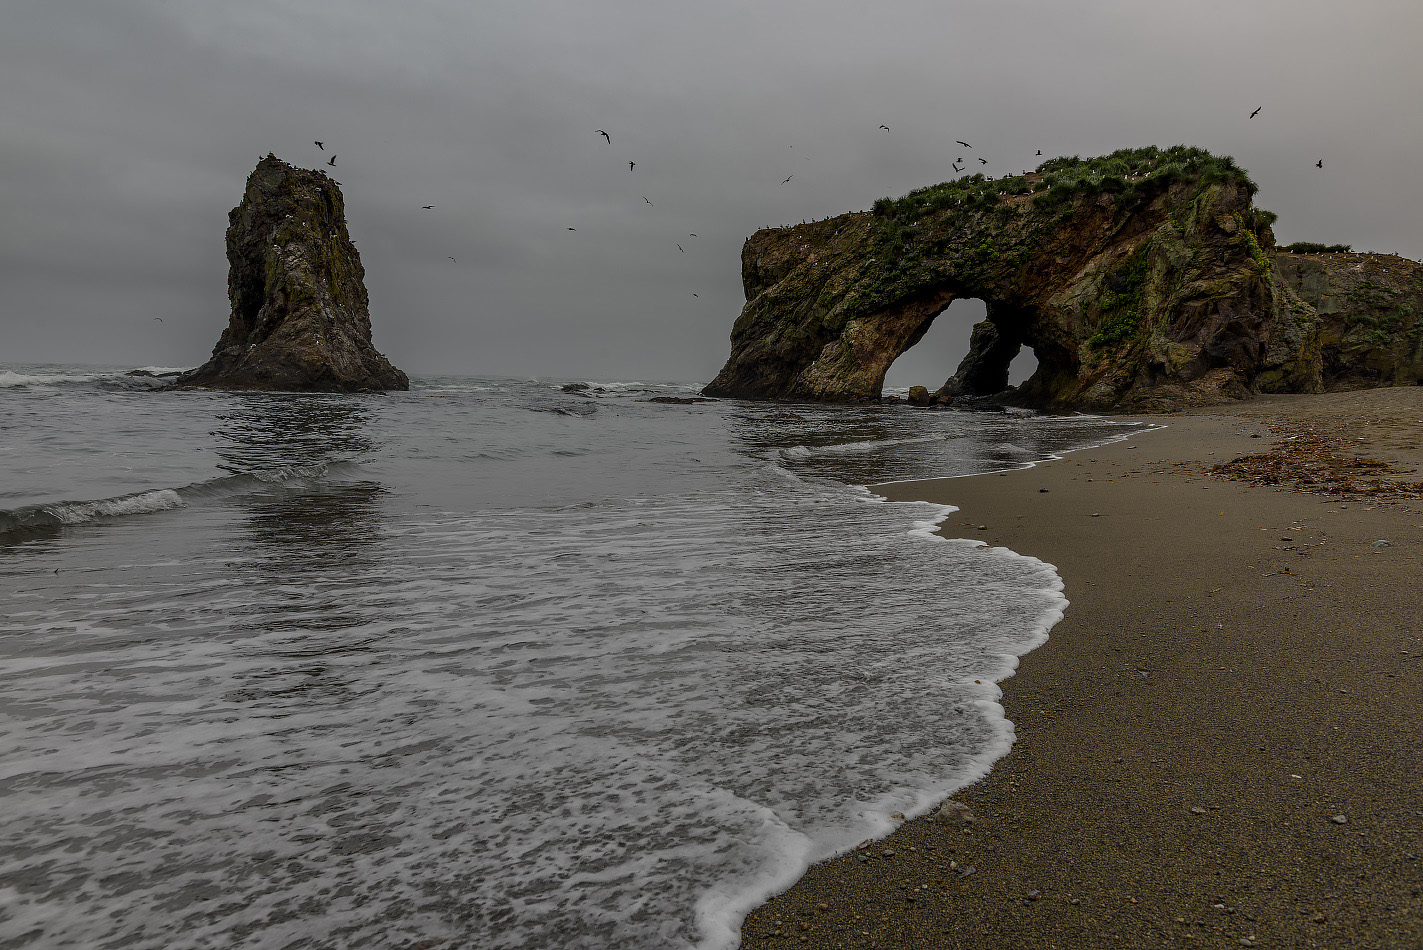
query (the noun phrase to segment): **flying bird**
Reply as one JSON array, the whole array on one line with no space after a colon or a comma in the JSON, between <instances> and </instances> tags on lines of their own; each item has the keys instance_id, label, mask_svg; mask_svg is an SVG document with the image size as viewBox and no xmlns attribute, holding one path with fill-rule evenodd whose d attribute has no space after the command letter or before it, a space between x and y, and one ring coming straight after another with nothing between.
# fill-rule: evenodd
<instances>
[{"instance_id":1,"label":"flying bird","mask_svg":"<svg viewBox=\"0 0 1423 950\"><path fill-rule=\"evenodd\" d=\"M1039 149L1037 150L1036 151L1036 156L1041 156L1042 154L1041 150Z\"/></svg>"},{"instance_id":2,"label":"flying bird","mask_svg":"<svg viewBox=\"0 0 1423 950\"><path fill-rule=\"evenodd\" d=\"M433 209L433 206L420 206L425 210L429 210Z\"/></svg>"},{"instance_id":3,"label":"flying bird","mask_svg":"<svg viewBox=\"0 0 1423 950\"><path fill-rule=\"evenodd\" d=\"M449 257L450 260L453 261L457 262L455 258L451 257Z\"/></svg>"},{"instance_id":4,"label":"flying bird","mask_svg":"<svg viewBox=\"0 0 1423 950\"><path fill-rule=\"evenodd\" d=\"M959 165L955 163L956 164L952 164L953 169L956 173L962 171Z\"/></svg>"},{"instance_id":5,"label":"flying bird","mask_svg":"<svg viewBox=\"0 0 1423 950\"><path fill-rule=\"evenodd\" d=\"M324 150L324 143L320 141L314 141L314 144L318 146L318 148Z\"/></svg>"},{"instance_id":6,"label":"flying bird","mask_svg":"<svg viewBox=\"0 0 1423 950\"><path fill-rule=\"evenodd\" d=\"M1323 164L1322 160L1320 160L1316 163L1316 167L1322 169L1323 165Z\"/></svg>"},{"instance_id":7,"label":"flying bird","mask_svg":"<svg viewBox=\"0 0 1423 950\"><path fill-rule=\"evenodd\" d=\"M989 162L985 159L979 158L980 163L985 164L985 165Z\"/></svg>"},{"instance_id":8,"label":"flying bird","mask_svg":"<svg viewBox=\"0 0 1423 950\"><path fill-rule=\"evenodd\" d=\"M694 233L690 233L689 236L691 237L695 237L698 236Z\"/></svg>"},{"instance_id":9,"label":"flying bird","mask_svg":"<svg viewBox=\"0 0 1423 950\"><path fill-rule=\"evenodd\" d=\"M607 141L609 145L611 141L609 134L603 130L594 130L599 134L601 134Z\"/></svg>"},{"instance_id":10,"label":"flying bird","mask_svg":"<svg viewBox=\"0 0 1423 950\"><path fill-rule=\"evenodd\" d=\"M1258 107L1250 114L1250 118L1253 118L1260 112L1262 107Z\"/></svg>"},{"instance_id":11,"label":"flying bird","mask_svg":"<svg viewBox=\"0 0 1423 950\"><path fill-rule=\"evenodd\" d=\"M337 157L334 153L328 161L327 164L334 167Z\"/></svg>"},{"instance_id":12,"label":"flying bird","mask_svg":"<svg viewBox=\"0 0 1423 950\"><path fill-rule=\"evenodd\" d=\"M782 181L782 183L786 183L793 178L793 174L792 174Z\"/></svg>"},{"instance_id":13,"label":"flying bird","mask_svg":"<svg viewBox=\"0 0 1423 950\"><path fill-rule=\"evenodd\" d=\"M159 322L164 322L161 317L154 317L155 320Z\"/></svg>"},{"instance_id":14,"label":"flying bird","mask_svg":"<svg viewBox=\"0 0 1423 950\"><path fill-rule=\"evenodd\" d=\"M888 127L888 126L883 124L878 127L888 132L889 130L890 132L890 127Z\"/></svg>"},{"instance_id":15,"label":"flying bird","mask_svg":"<svg viewBox=\"0 0 1423 950\"><path fill-rule=\"evenodd\" d=\"M631 161L629 161L629 166L630 170L631 170L635 168L635 162Z\"/></svg>"},{"instance_id":16,"label":"flying bird","mask_svg":"<svg viewBox=\"0 0 1423 950\"><path fill-rule=\"evenodd\" d=\"M576 229L571 227L568 227L567 230L572 231L576 231Z\"/></svg>"},{"instance_id":17,"label":"flying bird","mask_svg":"<svg viewBox=\"0 0 1423 950\"><path fill-rule=\"evenodd\" d=\"M966 148L972 148L972 146L967 143L960 140L956 140L957 144L959 144Z\"/></svg>"},{"instance_id":18,"label":"flying bird","mask_svg":"<svg viewBox=\"0 0 1423 950\"><path fill-rule=\"evenodd\" d=\"M642 196L644 201L650 206L653 206L653 202L652 204L645 196Z\"/></svg>"},{"instance_id":19,"label":"flying bird","mask_svg":"<svg viewBox=\"0 0 1423 950\"><path fill-rule=\"evenodd\" d=\"M678 250L682 252L683 253L685 253L684 249L682 248L680 244L675 245L677 246Z\"/></svg>"},{"instance_id":20,"label":"flying bird","mask_svg":"<svg viewBox=\"0 0 1423 950\"><path fill-rule=\"evenodd\" d=\"M697 297L699 297L699 295L695 293L693 293L692 296Z\"/></svg>"}]
</instances>

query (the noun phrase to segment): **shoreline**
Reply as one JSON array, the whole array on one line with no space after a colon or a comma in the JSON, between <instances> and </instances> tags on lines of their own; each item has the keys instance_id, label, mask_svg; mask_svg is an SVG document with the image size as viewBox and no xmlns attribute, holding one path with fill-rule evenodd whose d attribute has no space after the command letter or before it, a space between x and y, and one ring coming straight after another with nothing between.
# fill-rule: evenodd
<instances>
[{"instance_id":1,"label":"shoreline","mask_svg":"<svg viewBox=\"0 0 1423 950\"><path fill-rule=\"evenodd\" d=\"M1173 417L1134 417L1167 426L1004 474L870 486L890 499L954 505L938 533L985 542L1054 564L1070 602L1065 616L1000 686L1017 741L983 778L954 795L975 820L913 819L886 838L811 867L792 888L753 911L742 924L742 946L1037 948L1117 946L1416 947L1423 943L1423 772L1416 746L1423 732L1423 517L1415 480L1423 479L1423 391L1412 388L1262 399ZM1227 480L1205 468L1244 457L1230 474L1266 481L1329 483L1345 494L1316 494Z\"/></svg>"}]
</instances>

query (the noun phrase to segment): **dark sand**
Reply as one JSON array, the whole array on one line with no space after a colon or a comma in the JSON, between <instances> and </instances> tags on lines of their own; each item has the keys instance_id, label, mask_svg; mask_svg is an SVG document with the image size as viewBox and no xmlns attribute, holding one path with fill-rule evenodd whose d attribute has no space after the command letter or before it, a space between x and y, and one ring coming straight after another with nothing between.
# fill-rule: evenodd
<instances>
[{"instance_id":1,"label":"dark sand","mask_svg":"<svg viewBox=\"0 0 1423 950\"><path fill-rule=\"evenodd\" d=\"M1333 451L1383 459L1397 478L1422 478L1423 388L1262 400L1193 417L1153 418L1169 428L1008 475L903 483L879 489L896 500L925 499L960 506L940 530L1041 558L1057 566L1072 605L1045 645L1024 658L1019 673L1003 683L1005 709L1017 728L1017 743L987 778L953 796L973 810L974 822L955 825L929 816L908 822L888 839L814 867L791 889L754 912L743 926L743 947L993 948L1222 947L1421 948L1423 936L1423 502L1416 498L1325 495L1227 481L1204 473L1209 464L1263 451L1282 434L1311 430L1340 438ZM1285 454L1285 470L1305 468L1307 460Z\"/></svg>"}]
</instances>

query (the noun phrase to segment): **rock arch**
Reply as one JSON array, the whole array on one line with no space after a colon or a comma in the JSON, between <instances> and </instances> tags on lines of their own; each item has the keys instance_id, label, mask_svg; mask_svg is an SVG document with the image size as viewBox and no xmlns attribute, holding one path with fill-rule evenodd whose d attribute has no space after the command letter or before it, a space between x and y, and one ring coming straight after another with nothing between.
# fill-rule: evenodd
<instances>
[{"instance_id":1,"label":"rock arch","mask_svg":"<svg viewBox=\"0 0 1423 950\"><path fill-rule=\"evenodd\" d=\"M877 203L874 209L792 227L759 231L746 242L741 257L746 306L733 327L729 360L704 392L714 396L842 402L877 401L891 363L921 339L937 316L956 298L985 300L989 317L976 327L969 353L936 397L942 403L996 398L1044 409L1164 410L1268 391L1317 391L1331 384L1319 355L1335 321L1293 291L1288 268L1277 267L1271 214L1252 207L1255 185L1231 160L1181 147L1126 150L1098 159L1057 159L1032 174L996 182L978 175ZM1423 283L1401 283L1385 305L1397 313L1386 340L1374 332L1372 361L1392 360L1382 374L1403 382L1422 373L1405 365L1423 310ZM1039 368L1015 393L1006 394L1008 366L1021 345L1033 348ZM1334 272L1296 284L1321 297L1320 286L1346 279Z\"/></svg>"}]
</instances>

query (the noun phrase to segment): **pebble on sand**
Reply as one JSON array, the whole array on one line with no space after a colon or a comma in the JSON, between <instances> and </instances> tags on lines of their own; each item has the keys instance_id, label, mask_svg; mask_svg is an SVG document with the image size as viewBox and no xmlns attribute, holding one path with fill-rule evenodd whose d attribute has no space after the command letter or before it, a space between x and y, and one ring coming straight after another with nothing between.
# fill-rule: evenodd
<instances>
[{"instance_id":1,"label":"pebble on sand","mask_svg":"<svg viewBox=\"0 0 1423 950\"><path fill-rule=\"evenodd\" d=\"M941 805L934 816L937 820L947 823L973 823L975 818L970 808L962 803L951 800L947 800Z\"/></svg>"}]
</instances>

